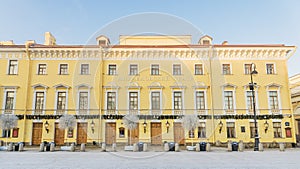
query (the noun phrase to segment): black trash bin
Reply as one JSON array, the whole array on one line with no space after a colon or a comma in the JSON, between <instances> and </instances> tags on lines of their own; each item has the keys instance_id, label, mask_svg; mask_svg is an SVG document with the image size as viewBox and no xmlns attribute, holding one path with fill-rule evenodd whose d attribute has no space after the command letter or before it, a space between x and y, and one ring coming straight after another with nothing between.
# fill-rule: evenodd
<instances>
[{"instance_id":1,"label":"black trash bin","mask_svg":"<svg viewBox=\"0 0 300 169\"><path fill-rule=\"evenodd\" d=\"M169 147L169 151L175 151L175 142L170 142L168 143Z\"/></svg>"},{"instance_id":2,"label":"black trash bin","mask_svg":"<svg viewBox=\"0 0 300 169\"><path fill-rule=\"evenodd\" d=\"M144 143L142 142L138 142L137 147L138 145L138 151L143 151L143 147Z\"/></svg>"},{"instance_id":3,"label":"black trash bin","mask_svg":"<svg viewBox=\"0 0 300 169\"><path fill-rule=\"evenodd\" d=\"M232 151L238 151L238 143L236 142L232 142Z\"/></svg>"},{"instance_id":4,"label":"black trash bin","mask_svg":"<svg viewBox=\"0 0 300 169\"><path fill-rule=\"evenodd\" d=\"M200 145L200 151L206 151L206 142L201 142L199 143Z\"/></svg>"},{"instance_id":5,"label":"black trash bin","mask_svg":"<svg viewBox=\"0 0 300 169\"><path fill-rule=\"evenodd\" d=\"M19 151L19 143L15 143L14 146L14 151Z\"/></svg>"},{"instance_id":6,"label":"black trash bin","mask_svg":"<svg viewBox=\"0 0 300 169\"><path fill-rule=\"evenodd\" d=\"M51 143L48 143L44 146L46 146L46 151L50 151L50 149Z\"/></svg>"}]
</instances>

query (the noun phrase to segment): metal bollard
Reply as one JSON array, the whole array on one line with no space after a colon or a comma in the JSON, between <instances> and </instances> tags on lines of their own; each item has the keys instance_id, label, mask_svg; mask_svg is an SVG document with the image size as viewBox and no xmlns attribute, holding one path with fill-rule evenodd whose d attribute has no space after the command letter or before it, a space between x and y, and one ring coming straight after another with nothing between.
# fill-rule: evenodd
<instances>
[{"instance_id":1,"label":"metal bollard","mask_svg":"<svg viewBox=\"0 0 300 169\"><path fill-rule=\"evenodd\" d=\"M44 151L44 144L43 141L40 145L40 147L39 151L42 152Z\"/></svg>"},{"instance_id":2,"label":"metal bollard","mask_svg":"<svg viewBox=\"0 0 300 169\"><path fill-rule=\"evenodd\" d=\"M85 143L82 143L81 146L80 150L81 152L85 152Z\"/></svg>"}]
</instances>

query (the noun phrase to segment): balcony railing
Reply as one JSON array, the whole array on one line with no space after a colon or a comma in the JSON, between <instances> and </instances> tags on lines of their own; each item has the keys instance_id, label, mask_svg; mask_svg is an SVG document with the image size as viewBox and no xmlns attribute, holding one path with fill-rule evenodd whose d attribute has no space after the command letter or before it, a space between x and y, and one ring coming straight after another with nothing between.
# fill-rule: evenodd
<instances>
[{"instance_id":1,"label":"balcony railing","mask_svg":"<svg viewBox=\"0 0 300 169\"><path fill-rule=\"evenodd\" d=\"M65 109L60 109L62 110L56 110L56 114L58 115L62 115L65 114Z\"/></svg>"},{"instance_id":2,"label":"balcony railing","mask_svg":"<svg viewBox=\"0 0 300 169\"><path fill-rule=\"evenodd\" d=\"M183 110L174 110L173 113L174 111L174 115L183 115L184 114Z\"/></svg>"},{"instance_id":3,"label":"balcony railing","mask_svg":"<svg viewBox=\"0 0 300 169\"><path fill-rule=\"evenodd\" d=\"M41 109L35 109L34 111L34 115L39 115L43 114L43 110Z\"/></svg>"},{"instance_id":4,"label":"balcony railing","mask_svg":"<svg viewBox=\"0 0 300 169\"><path fill-rule=\"evenodd\" d=\"M117 115L118 114L116 110L107 110L105 111L106 115Z\"/></svg>"},{"instance_id":5,"label":"balcony railing","mask_svg":"<svg viewBox=\"0 0 300 169\"><path fill-rule=\"evenodd\" d=\"M271 113L274 114L280 114L280 110L278 109L271 109Z\"/></svg>"},{"instance_id":6,"label":"balcony railing","mask_svg":"<svg viewBox=\"0 0 300 169\"><path fill-rule=\"evenodd\" d=\"M227 114L234 114L234 109L226 109L225 112Z\"/></svg>"},{"instance_id":7,"label":"balcony railing","mask_svg":"<svg viewBox=\"0 0 300 169\"><path fill-rule=\"evenodd\" d=\"M13 110L11 109L5 109L4 112L4 114L12 114L13 112Z\"/></svg>"}]
</instances>

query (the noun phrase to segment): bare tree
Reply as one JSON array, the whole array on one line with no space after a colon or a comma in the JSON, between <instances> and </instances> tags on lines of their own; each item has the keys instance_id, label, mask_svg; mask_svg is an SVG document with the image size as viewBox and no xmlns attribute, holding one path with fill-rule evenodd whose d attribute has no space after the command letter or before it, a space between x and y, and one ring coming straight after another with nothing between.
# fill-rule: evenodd
<instances>
[{"instance_id":1,"label":"bare tree","mask_svg":"<svg viewBox=\"0 0 300 169\"><path fill-rule=\"evenodd\" d=\"M182 120L183 122L183 127L187 130L195 132L193 131L198 127L199 123L197 115L185 115ZM192 142L192 147L193 145L193 140Z\"/></svg>"},{"instance_id":2,"label":"bare tree","mask_svg":"<svg viewBox=\"0 0 300 169\"><path fill-rule=\"evenodd\" d=\"M60 117L59 122L59 128L65 130L66 128L68 133L69 131L69 129L73 129L76 125L76 118L72 115L71 115L65 114L67 115L62 115L64 116ZM67 142L67 137L66 140Z\"/></svg>"},{"instance_id":3,"label":"bare tree","mask_svg":"<svg viewBox=\"0 0 300 169\"><path fill-rule=\"evenodd\" d=\"M18 117L14 115L6 114L2 114L0 117L0 126L4 131L5 129L7 133L6 134L6 145L7 147L8 131L9 130L10 130L17 127L18 123Z\"/></svg>"},{"instance_id":4,"label":"bare tree","mask_svg":"<svg viewBox=\"0 0 300 169\"><path fill-rule=\"evenodd\" d=\"M136 128L139 121L139 119L137 115L129 114L128 114L124 116L123 119L123 123L125 127L126 128L130 130L130 132ZM129 146L131 143L131 136L130 139Z\"/></svg>"}]
</instances>

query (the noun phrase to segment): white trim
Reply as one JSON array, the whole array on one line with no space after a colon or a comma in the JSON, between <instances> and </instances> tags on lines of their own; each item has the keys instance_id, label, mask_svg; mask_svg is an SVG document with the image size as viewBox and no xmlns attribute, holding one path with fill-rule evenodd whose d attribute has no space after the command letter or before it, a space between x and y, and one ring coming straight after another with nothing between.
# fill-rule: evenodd
<instances>
[{"instance_id":1,"label":"white trim","mask_svg":"<svg viewBox=\"0 0 300 169\"><path fill-rule=\"evenodd\" d=\"M162 113L162 88L158 89L150 89L149 94L149 102L150 102L149 106L150 106L149 108L150 112L153 116L154 113L152 112L156 111L154 112L159 112L160 116ZM152 97L151 97L153 92L159 92L160 94L160 106L159 110L153 110L152 109ZM155 115L157 115L156 113Z\"/></svg>"},{"instance_id":2,"label":"white trim","mask_svg":"<svg viewBox=\"0 0 300 169\"><path fill-rule=\"evenodd\" d=\"M68 90L61 90L57 89L55 92L55 100L54 105L55 103L54 108L55 106L54 114L57 115L57 103L58 99L57 101L58 96L58 92L66 92L66 106L64 114L67 114L68 104Z\"/></svg>"},{"instance_id":3,"label":"white trim","mask_svg":"<svg viewBox=\"0 0 300 169\"><path fill-rule=\"evenodd\" d=\"M47 99L46 95L47 91L46 93L46 88L43 89L45 90L36 90L36 89L35 87L34 91L33 95L34 94L33 98L32 107L32 115L36 114L35 113L35 111L36 101L35 103L36 99L36 93L39 92L43 92L44 94L44 101L43 105L42 114L45 114L46 102L46 97Z\"/></svg>"},{"instance_id":4,"label":"white trim","mask_svg":"<svg viewBox=\"0 0 300 169\"><path fill-rule=\"evenodd\" d=\"M185 109L184 99L184 95L185 93L183 89L177 90L179 89L176 90L174 89L173 88L171 93L172 95L172 115L175 115L174 99L174 93L177 92L181 92L182 102L182 106L181 110L178 111L181 111L183 116L185 113L184 109Z\"/></svg>"},{"instance_id":5,"label":"white trim","mask_svg":"<svg viewBox=\"0 0 300 169\"><path fill-rule=\"evenodd\" d=\"M58 71L58 75L69 75L69 70L70 72L69 68L70 68L68 63L59 63ZM60 70L61 66L62 65L65 64L67 65L67 73L65 74L60 74Z\"/></svg>"},{"instance_id":6,"label":"white trim","mask_svg":"<svg viewBox=\"0 0 300 169\"><path fill-rule=\"evenodd\" d=\"M266 63L265 64L265 71L267 72L264 72L268 75L276 75L277 74L276 67L276 63L274 62L268 62ZM268 74L267 71L267 64L273 64L274 68L274 70L273 74Z\"/></svg>"},{"instance_id":7,"label":"white trim","mask_svg":"<svg viewBox=\"0 0 300 169\"><path fill-rule=\"evenodd\" d=\"M222 62L221 65L221 75L233 75L232 68L232 63L230 62ZM225 64L229 64L230 68L230 70L229 74L224 74L223 69L223 65Z\"/></svg>"},{"instance_id":8,"label":"white trim","mask_svg":"<svg viewBox=\"0 0 300 169\"><path fill-rule=\"evenodd\" d=\"M204 114L205 115L207 115L208 111L207 113L207 89L195 89L194 92L194 109L195 109L194 113L198 115L198 114L199 111L202 111L197 109L197 102L196 102L197 100L196 93L200 91L203 92L204 92L204 107L205 105ZM200 112L201 114L199 114L199 115L203 115L202 113Z\"/></svg>"},{"instance_id":9,"label":"white trim","mask_svg":"<svg viewBox=\"0 0 300 169\"><path fill-rule=\"evenodd\" d=\"M161 75L160 66L160 64L158 63L151 63L150 66L150 71L149 75L152 76L157 76ZM152 65L158 65L159 70L159 74L157 75L152 75ZM150 57L149 59L151 60ZM136 57L136 59L137 59L137 58ZM155 60L156 60L156 59L155 58Z\"/></svg>"},{"instance_id":10,"label":"white trim","mask_svg":"<svg viewBox=\"0 0 300 169\"><path fill-rule=\"evenodd\" d=\"M16 98L17 88L5 88L4 90L4 94L2 107L3 109L2 113L5 114L5 108L7 92L10 91L14 92L14 97L13 106L11 114L15 114L16 102L17 96Z\"/></svg>"},{"instance_id":11,"label":"white trim","mask_svg":"<svg viewBox=\"0 0 300 169\"><path fill-rule=\"evenodd\" d=\"M203 63L194 63L194 72L193 72L195 76L204 75L205 75L204 69L205 71L204 66L204 64ZM202 74L195 74L195 69L196 71L195 67L196 65L200 65L201 64L202 66Z\"/></svg>"},{"instance_id":12,"label":"white trim","mask_svg":"<svg viewBox=\"0 0 300 169\"><path fill-rule=\"evenodd\" d=\"M282 119L272 119L272 124L274 122L278 122L282 123ZM281 127L282 129L282 125L281 123ZM283 134L283 131L282 132Z\"/></svg>"},{"instance_id":13,"label":"white trim","mask_svg":"<svg viewBox=\"0 0 300 169\"><path fill-rule=\"evenodd\" d=\"M91 74L90 71L91 73L90 68L90 63L89 63L83 62L85 63L80 63L80 73L78 74L83 75L90 75ZM82 74L82 66L83 64L87 64L88 66L88 73L86 74Z\"/></svg>"},{"instance_id":14,"label":"white trim","mask_svg":"<svg viewBox=\"0 0 300 169\"><path fill-rule=\"evenodd\" d=\"M116 98L116 102L115 105L116 103L115 107L116 105L115 114L118 114L118 110L117 112L118 108L118 90L116 89L109 89L105 91L105 100L104 98L105 102L105 106L104 110L107 110L105 112L106 116L108 114L107 109L107 98L108 94L107 96L108 92L115 92L116 96L115 100Z\"/></svg>"},{"instance_id":15,"label":"white trim","mask_svg":"<svg viewBox=\"0 0 300 169\"><path fill-rule=\"evenodd\" d=\"M182 76L183 75L183 71L182 64L180 63L173 63L172 66L172 76L177 76ZM180 65L180 74L176 74L176 75L174 73L174 65Z\"/></svg>"},{"instance_id":16,"label":"white trim","mask_svg":"<svg viewBox=\"0 0 300 169\"><path fill-rule=\"evenodd\" d=\"M8 64L7 71L6 75L18 75L19 59L17 58L10 58L9 57L8 62L7 66ZM10 61L13 61L11 60L16 60L17 62L16 74L9 74L10 66Z\"/></svg>"},{"instance_id":17,"label":"white trim","mask_svg":"<svg viewBox=\"0 0 300 169\"><path fill-rule=\"evenodd\" d=\"M236 123L236 119L226 119L226 124L228 122L232 122Z\"/></svg>"},{"instance_id":18,"label":"white trim","mask_svg":"<svg viewBox=\"0 0 300 169\"><path fill-rule=\"evenodd\" d=\"M47 63L37 63L36 75L47 75L47 71L48 65ZM45 74L39 74L39 65L44 65L42 64L46 65L46 70Z\"/></svg>"},{"instance_id":19,"label":"white trim","mask_svg":"<svg viewBox=\"0 0 300 169\"><path fill-rule=\"evenodd\" d=\"M128 88L127 91L127 109L129 114L130 112L130 106L129 93L132 92L137 92L138 94L138 106L137 113L140 114L140 106L141 102L140 93L140 89L138 90L134 89L136 90L130 90L130 88Z\"/></svg>"},{"instance_id":20,"label":"white trim","mask_svg":"<svg viewBox=\"0 0 300 169\"><path fill-rule=\"evenodd\" d=\"M90 88L86 89L79 89L78 87L77 91L76 108L77 109L76 114L80 114L79 105L80 96L80 92L87 92L88 96L87 95L88 99L88 105L86 106L88 106L86 110L87 116L89 114L90 106Z\"/></svg>"},{"instance_id":21,"label":"white trim","mask_svg":"<svg viewBox=\"0 0 300 169\"><path fill-rule=\"evenodd\" d=\"M137 63L130 63L128 66L128 76L135 76L139 75L139 64ZM137 74L133 75L130 74L130 66L132 65L137 65Z\"/></svg>"}]
</instances>

